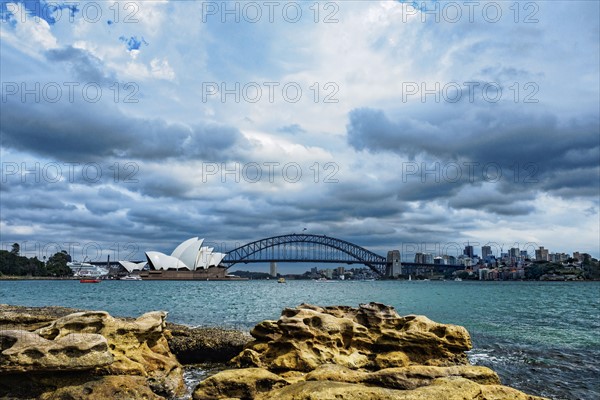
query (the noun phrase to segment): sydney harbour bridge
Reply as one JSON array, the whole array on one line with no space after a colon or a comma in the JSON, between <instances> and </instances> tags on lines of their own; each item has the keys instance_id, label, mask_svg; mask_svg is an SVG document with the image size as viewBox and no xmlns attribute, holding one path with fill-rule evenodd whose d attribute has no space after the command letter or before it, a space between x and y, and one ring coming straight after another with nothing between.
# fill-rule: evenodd
<instances>
[{"instance_id":1,"label":"sydney harbour bridge","mask_svg":"<svg viewBox=\"0 0 600 400\"><path fill-rule=\"evenodd\" d=\"M396 250L388 252L387 256L381 256L360 246L344 240L323 235L305 234L294 234L290 234L270 237L254 241L229 251L221 263L229 268L236 264L276 262L321 263L350 264L365 264L379 276L388 277L413 273L418 269L436 271L462 268L457 266L434 264L410 263L401 263L400 258L400 252Z\"/></svg>"}]
</instances>

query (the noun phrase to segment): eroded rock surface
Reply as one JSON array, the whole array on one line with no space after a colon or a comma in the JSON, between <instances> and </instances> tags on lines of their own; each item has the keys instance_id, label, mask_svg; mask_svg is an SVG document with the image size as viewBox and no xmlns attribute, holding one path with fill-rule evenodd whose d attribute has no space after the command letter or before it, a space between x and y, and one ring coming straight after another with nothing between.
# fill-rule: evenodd
<instances>
[{"instance_id":1,"label":"eroded rock surface","mask_svg":"<svg viewBox=\"0 0 600 400\"><path fill-rule=\"evenodd\" d=\"M13 311L1 310L3 326L22 326L28 328L43 325L34 331L7 329L0 327L1 350L0 357L0 395L10 396L11 390L22 393L33 392L33 386L39 386L43 389L35 388L35 397L50 393L70 393L69 395L57 394L58 398L88 398L75 396L80 390L82 385L89 381L92 388L98 393L113 393L117 397L125 392L116 387L110 388L111 384L117 382L123 387L126 376L136 382L136 391L141 397L124 394L121 398L149 398L146 393L152 393L156 396L170 397L183 393L184 387L182 366L170 351L167 340L168 333L165 329L166 312L151 312L130 320L115 318L102 311L88 311L72 313L50 321L45 321L46 317L33 314L17 315L14 322L9 320ZM28 373L29 381L19 377L18 373Z\"/></svg>"},{"instance_id":2,"label":"eroded rock surface","mask_svg":"<svg viewBox=\"0 0 600 400\"><path fill-rule=\"evenodd\" d=\"M35 331L42 337L53 340L61 339L76 332L81 333L99 334L106 338L110 351L114 358L112 363L100 369L100 373L108 375L137 375L147 377L156 391L169 394L181 392L184 388L182 371L182 367L170 350L164 333L166 312L153 312L147 313L132 321L114 318L104 311L90 311L71 314L53 321L50 325Z\"/></svg>"},{"instance_id":3,"label":"eroded rock surface","mask_svg":"<svg viewBox=\"0 0 600 400\"><path fill-rule=\"evenodd\" d=\"M376 303L371 303L357 308L347 307L320 307L308 305L285 309L277 322L265 321L257 325L251 332L255 340L249 344L243 352L232 361L239 367L261 367L276 371L295 370L309 372L323 364L335 364L354 369L359 368L376 369L414 365L450 366L468 364L465 352L472 347L469 334L463 327L436 323L423 316L399 316L392 307Z\"/></svg>"},{"instance_id":4,"label":"eroded rock surface","mask_svg":"<svg viewBox=\"0 0 600 400\"><path fill-rule=\"evenodd\" d=\"M53 371L75 371L86 370L106 366L113 362L113 357L109 351L106 338L97 334L79 333L72 333L55 340L47 340L36 333L19 330L0 330L0 366L4 372Z\"/></svg>"},{"instance_id":5,"label":"eroded rock surface","mask_svg":"<svg viewBox=\"0 0 600 400\"><path fill-rule=\"evenodd\" d=\"M254 339L231 363L239 369L222 371L200 383L193 394L195 400L233 398L245 400L323 400L327 399L360 400L366 399L377 400L391 399L432 400L528 400L541 399L501 385L497 374L489 368L469 365L465 352L472 347L469 334L463 327L436 323L423 316L399 316L394 308L376 303L370 303L355 308L343 306L333 307L321 307L304 304L298 307L284 309L279 321L262 321L250 332Z\"/></svg>"}]
</instances>

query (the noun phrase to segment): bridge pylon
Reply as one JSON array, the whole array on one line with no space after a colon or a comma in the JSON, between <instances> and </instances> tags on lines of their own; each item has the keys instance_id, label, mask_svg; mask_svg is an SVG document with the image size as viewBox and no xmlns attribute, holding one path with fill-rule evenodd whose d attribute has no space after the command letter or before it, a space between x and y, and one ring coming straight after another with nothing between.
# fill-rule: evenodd
<instances>
[{"instance_id":1,"label":"bridge pylon","mask_svg":"<svg viewBox=\"0 0 600 400\"><path fill-rule=\"evenodd\" d=\"M386 273L386 277L395 278L402 274L402 267L399 250L392 250L387 252Z\"/></svg>"}]
</instances>

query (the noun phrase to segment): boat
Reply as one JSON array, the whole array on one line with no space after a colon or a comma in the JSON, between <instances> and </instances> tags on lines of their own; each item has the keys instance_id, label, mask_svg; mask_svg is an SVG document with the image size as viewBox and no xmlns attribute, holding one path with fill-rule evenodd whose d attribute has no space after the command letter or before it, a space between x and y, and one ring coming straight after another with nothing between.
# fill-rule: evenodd
<instances>
[{"instance_id":1,"label":"boat","mask_svg":"<svg viewBox=\"0 0 600 400\"><path fill-rule=\"evenodd\" d=\"M83 278L78 282L83 283L99 283L102 281L98 278Z\"/></svg>"},{"instance_id":2,"label":"boat","mask_svg":"<svg viewBox=\"0 0 600 400\"><path fill-rule=\"evenodd\" d=\"M459 282L463 280L459 277L457 277L453 280Z\"/></svg>"},{"instance_id":3,"label":"boat","mask_svg":"<svg viewBox=\"0 0 600 400\"><path fill-rule=\"evenodd\" d=\"M138 275L130 275L120 278L120 280L133 281L142 281L142 278Z\"/></svg>"},{"instance_id":4,"label":"boat","mask_svg":"<svg viewBox=\"0 0 600 400\"><path fill-rule=\"evenodd\" d=\"M285 278L281 277L280 277L277 282L280 283L286 283L286 282Z\"/></svg>"},{"instance_id":5,"label":"boat","mask_svg":"<svg viewBox=\"0 0 600 400\"><path fill-rule=\"evenodd\" d=\"M77 278L87 279L90 278L95 278L109 274L109 270L103 267L84 262L79 262L75 261L73 262L67 262L67 266L74 272L73 276Z\"/></svg>"}]
</instances>

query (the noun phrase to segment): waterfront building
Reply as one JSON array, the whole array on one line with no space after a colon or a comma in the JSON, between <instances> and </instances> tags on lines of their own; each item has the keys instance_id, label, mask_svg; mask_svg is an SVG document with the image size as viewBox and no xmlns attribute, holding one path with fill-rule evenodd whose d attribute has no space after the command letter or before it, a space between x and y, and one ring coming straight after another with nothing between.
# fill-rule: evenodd
<instances>
[{"instance_id":1,"label":"waterfront building","mask_svg":"<svg viewBox=\"0 0 600 400\"><path fill-rule=\"evenodd\" d=\"M446 265L447 263L447 259L443 258L445 257L438 256L434 258L434 264L441 265Z\"/></svg>"},{"instance_id":2,"label":"waterfront building","mask_svg":"<svg viewBox=\"0 0 600 400\"><path fill-rule=\"evenodd\" d=\"M488 257L490 257L492 254L491 246L487 245L483 246L482 247L482 258L485 259Z\"/></svg>"},{"instance_id":3,"label":"waterfront building","mask_svg":"<svg viewBox=\"0 0 600 400\"><path fill-rule=\"evenodd\" d=\"M460 256L459 257L459 265L466 266L464 267L469 268L472 266L473 262L473 260L469 257L462 255Z\"/></svg>"},{"instance_id":4,"label":"waterfront building","mask_svg":"<svg viewBox=\"0 0 600 400\"><path fill-rule=\"evenodd\" d=\"M194 237L183 242L177 246L170 256L157 251L150 251L145 253L151 269L156 270L181 270L194 271L218 266L225 256L224 253L213 252L214 248L210 247L202 246L204 239L199 239L198 237Z\"/></svg>"},{"instance_id":5,"label":"waterfront building","mask_svg":"<svg viewBox=\"0 0 600 400\"><path fill-rule=\"evenodd\" d=\"M434 263L434 259L433 254L429 253L416 253L415 256L415 263L428 264L432 264Z\"/></svg>"},{"instance_id":6,"label":"waterfront building","mask_svg":"<svg viewBox=\"0 0 600 400\"><path fill-rule=\"evenodd\" d=\"M147 262L145 261L137 263L126 261L118 261L119 264L129 273L131 273L135 271L139 271L138 272L143 270L147 264Z\"/></svg>"},{"instance_id":7,"label":"waterfront building","mask_svg":"<svg viewBox=\"0 0 600 400\"><path fill-rule=\"evenodd\" d=\"M479 274L479 280L487 280L490 269L486 268L480 268L478 272Z\"/></svg>"},{"instance_id":8,"label":"waterfront building","mask_svg":"<svg viewBox=\"0 0 600 400\"><path fill-rule=\"evenodd\" d=\"M535 259L538 261L550 261L549 256L549 250L544 248L543 246L540 246L539 249L535 250Z\"/></svg>"}]
</instances>

